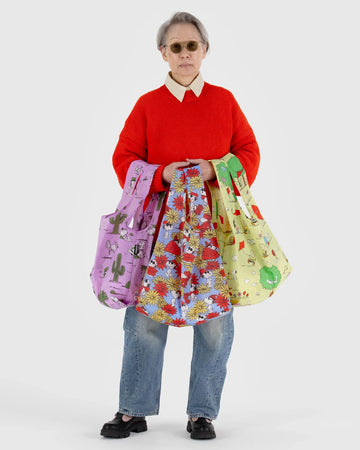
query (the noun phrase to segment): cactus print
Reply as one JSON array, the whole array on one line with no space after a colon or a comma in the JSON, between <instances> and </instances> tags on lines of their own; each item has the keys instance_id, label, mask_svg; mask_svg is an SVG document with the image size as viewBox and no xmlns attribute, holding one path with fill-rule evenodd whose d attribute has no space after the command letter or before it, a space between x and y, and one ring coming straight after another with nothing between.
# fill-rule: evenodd
<instances>
[{"instance_id":1,"label":"cactus print","mask_svg":"<svg viewBox=\"0 0 360 450\"><path fill-rule=\"evenodd\" d=\"M143 275L149 262L153 238L164 197L163 193L153 194L145 213L143 209L144 199L148 194L154 173L158 166L149 164L141 160L132 162L129 168L121 200L115 212L101 217L97 251L93 268L90 275L94 292L99 302L108 307L118 309L130 306L135 306Z\"/></svg>"}]
</instances>

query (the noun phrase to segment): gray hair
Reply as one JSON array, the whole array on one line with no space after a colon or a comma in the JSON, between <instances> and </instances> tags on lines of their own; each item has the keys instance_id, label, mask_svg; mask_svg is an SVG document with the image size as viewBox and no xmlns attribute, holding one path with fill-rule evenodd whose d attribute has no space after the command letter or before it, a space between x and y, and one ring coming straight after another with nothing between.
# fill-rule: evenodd
<instances>
[{"instance_id":1,"label":"gray hair","mask_svg":"<svg viewBox=\"0 0 360 450\"><path fill-rule=\"evenodd\" d=\"M198 31L200 35L201 41L205 44L207 53L209 50L209 45L208 34L204 26L201 21L191 14L186 12L176 12L171 18L162 24L158 31L157 36L157 47L159 50L166 45L166 36L168 31L171 26L177 24L181 23L190 24L194 25Z\"/></svg>"}]
</instances>

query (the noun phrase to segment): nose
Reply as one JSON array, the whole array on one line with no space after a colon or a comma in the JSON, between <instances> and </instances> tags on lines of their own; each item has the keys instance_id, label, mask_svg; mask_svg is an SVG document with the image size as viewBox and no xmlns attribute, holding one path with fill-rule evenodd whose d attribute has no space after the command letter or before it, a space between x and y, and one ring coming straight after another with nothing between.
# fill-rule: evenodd
<instances>
[{"instance_id":1,"label":"nose","mask_svg":"<svg viewBox=\"0 0 360 450\"><path fill-rule=\"evenodd\" d=\"M190 57L190 51L184 46L183 46L179 55L182 58Z\"/></svg>"}]
</instances>

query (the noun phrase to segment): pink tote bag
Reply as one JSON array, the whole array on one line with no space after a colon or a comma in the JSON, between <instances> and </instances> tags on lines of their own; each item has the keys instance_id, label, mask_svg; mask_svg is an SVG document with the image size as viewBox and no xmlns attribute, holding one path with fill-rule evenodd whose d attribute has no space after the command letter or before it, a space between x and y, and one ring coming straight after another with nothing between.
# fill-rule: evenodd
<instances>
[{"instance_id":1,"label":"pink tote bag","mask_svg":"<svg viewBox=\"0 0 360 450\"><path fill-rule=\"evenodd\" d=\"M127 175L121 200L117 207L115 212L101 217L99 234L95 262L90 275L94 293L99 301L104 305L111 308L118 309L136 305L144 273L148 265L155 231L165 193L159 193L153 194L145 211L144 204L145 199L148 195L155 171L160 166L149 164L143 161L139 160L131 163Z\"/></svg>"}]
</instances>

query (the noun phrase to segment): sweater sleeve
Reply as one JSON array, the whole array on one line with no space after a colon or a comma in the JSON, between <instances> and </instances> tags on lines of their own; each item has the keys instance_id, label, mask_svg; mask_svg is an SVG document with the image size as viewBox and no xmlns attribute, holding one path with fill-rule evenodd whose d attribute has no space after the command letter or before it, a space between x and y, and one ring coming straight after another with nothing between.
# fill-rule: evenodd
<instances>
[{"instance_id":1,"label":"sweater sleeve","mask_svg":"<svg viewBox=\"0 0 360 450\"><path fill-rule=\"evenodd\" d=\"M141 96L129 115L121 132L112 159L113 166L121 186L124 187L127 171L131 163L136 160L142 160L147 161L148 157L147 151L146 114L144 105ZM166 190L167 188L162 181L162 172L164 167L161 166L156 170L149 194Z\"/></svg>"},{"instance_id":2,"label":"sweater sleeve","mask_svg":"<svg viewBox=\"0 0 360 450\"><path fill-rule=\"evenodd\" d=\"M234 154L239 159L245 170L250 187L255 179L259 168L260 158L259 148L253 131L246 118L233 95L231 93L232 99L232 122L233 126L232 137L230 147L230 152Z\"/></svg>"}]
</instances>

